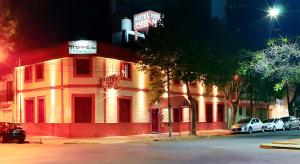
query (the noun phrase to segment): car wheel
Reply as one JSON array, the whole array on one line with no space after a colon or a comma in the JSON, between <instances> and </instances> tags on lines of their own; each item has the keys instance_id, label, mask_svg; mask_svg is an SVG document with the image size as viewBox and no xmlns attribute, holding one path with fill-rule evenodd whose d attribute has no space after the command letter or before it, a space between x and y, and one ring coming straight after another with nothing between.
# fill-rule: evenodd
<instances>
[{"instance_id":1,"label":"car wheel","mask_svg":"<svg viewBox=\"0 0 300 164\"><path fill-rule=\"evenodd\" d=\"M274 125L272 130L273 130L274 133L276 131L276 127Z\"/></svg>"},{"instance_id":2,"label":"car wheel","mask_svg":"<svg viewBox=\"0 0 300 164\"><path fill-rule=\"evenodd\" d=\"M263 127L261 129L262 134L263 133L265 132L265 131Z\"/></svg>"},{"instance_id":3,"label":"car wheel","mask_svg":"<svg viewBox=\"0 0 300 164\"><path fill-rule=\"evenodd\" d=\"M283 124L282 129L284 132L285 130L285 126Z\"/></svg>"},{"instance_id":4,"label":"car wheel","mask_svg":"<svg viewBox=\"0 0 300 164\"><path fill-rule=\"evenodd\" d=\"M252 132L252 127L249 127L248 129L248 133L251 134Z\"/></svg>"}]
</instances>

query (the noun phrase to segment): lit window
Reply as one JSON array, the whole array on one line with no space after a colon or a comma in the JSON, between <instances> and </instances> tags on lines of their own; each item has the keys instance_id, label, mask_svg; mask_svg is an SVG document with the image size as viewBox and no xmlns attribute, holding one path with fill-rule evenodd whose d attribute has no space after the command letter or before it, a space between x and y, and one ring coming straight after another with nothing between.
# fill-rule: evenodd
<instances>
[{"instance_id":1,"label":"lit window","mask_svg":"<svg viewBox=\"0 0 300 164\"><path fill-rule=\"evenodd\" d=\"M91 69L92 67L92 63L91 59L87 58L77 58L76 60L75 58L74 65L74 72L75 70L74 75L77 76L90 76L92 73Z\"/></svg>"},{"instance_id":2,"label":"lit window","mask_svg":"<svg viewBox=\"0 0 300 164\"><path fill-rule=\"evenodd\" d=\"M126 80L130 80L131 78L131 64L129 63L122 62L120 68L121 79Z\"/></svg>"},{"instance_id":3,"label":"lit window","mask_svg":"<svg viewBox=\"0 0 300 164\"><path fill-rule=\"evenodd\" d=\"M25 82L31 82L32 80L32 66L26 66L24 72L24 78Z\"/></svg>"},{"instance_id":4,"label":"lit window","mask_svg":"<svg viewBox=\"0 0 300 164\"><path fill-rule=\"evenodd\" d=\"M39 65L35 65L35 76L36 80L43 80L44 78L44 64L37 64Z\"/></svg>"}]
</instances>

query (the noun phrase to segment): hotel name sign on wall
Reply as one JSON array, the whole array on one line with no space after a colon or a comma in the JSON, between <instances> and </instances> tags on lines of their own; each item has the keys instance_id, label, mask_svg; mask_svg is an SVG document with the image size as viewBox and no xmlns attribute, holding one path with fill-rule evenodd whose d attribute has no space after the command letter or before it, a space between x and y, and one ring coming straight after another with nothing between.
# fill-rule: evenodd
<instances>
[{"instance_id":1,"label":"hotel name sign on wall","mask_svg":"<svg viewBox=\"0 0 300 164\"><path fill-rule=\"evenodd\" d=\"M80 40L78 41L69 41L69 54L96 54L97 52L97 41L89 40Z\"/></svg>"}]
</instances>

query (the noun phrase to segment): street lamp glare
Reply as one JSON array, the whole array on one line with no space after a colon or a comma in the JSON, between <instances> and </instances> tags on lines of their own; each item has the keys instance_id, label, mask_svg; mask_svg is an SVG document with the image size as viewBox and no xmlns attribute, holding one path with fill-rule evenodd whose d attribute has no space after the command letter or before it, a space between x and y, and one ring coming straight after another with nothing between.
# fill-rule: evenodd
<instances>
[{"instance_id":1,"label":"street lamp glare","mask_svg":"<svg viewBox=\"0 0 300 164\"><path fill-rule=\"evenodd\" d=\"M280 15L280 9L276 7L272 7L274 8L270 8L268 12L269 13L268 16L270 16L272 18L278 18L276 17Z\"/></svg>"}]
</instances>

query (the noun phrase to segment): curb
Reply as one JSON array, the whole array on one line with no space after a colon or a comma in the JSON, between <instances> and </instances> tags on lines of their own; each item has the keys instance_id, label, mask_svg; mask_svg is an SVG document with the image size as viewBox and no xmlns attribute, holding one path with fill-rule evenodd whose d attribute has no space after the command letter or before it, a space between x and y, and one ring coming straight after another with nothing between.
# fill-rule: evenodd
<instances>
[{"instance_id":1,"label":"curb","mask_svg":"<svg viewBox=\"0 0 300 164\"><path fill-rule=\"evenodd\" d=\"M271 143L274 144L279 144L292 145L300 145L300 143L298 142L282 141L275 141Z\"/></svg>"},{"instance_id":2,"label":"curb","mask_svg":"<svg viewBox=\"0 0 300 164\"><path fill-rule=\"evenodd\" d=\"M298 146L294 145L278 144L262 144L261 143L260 148L267 149L283 149L296 150L300 150L300 146L296 145Z\"/></svg>"}]
</instances>

